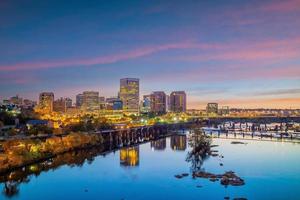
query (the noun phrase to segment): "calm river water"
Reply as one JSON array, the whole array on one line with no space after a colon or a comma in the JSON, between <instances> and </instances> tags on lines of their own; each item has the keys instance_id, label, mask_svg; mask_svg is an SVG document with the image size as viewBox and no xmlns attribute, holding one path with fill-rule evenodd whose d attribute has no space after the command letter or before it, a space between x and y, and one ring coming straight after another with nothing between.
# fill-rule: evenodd
<instances>
[{"instance_id":1,"label":"calm river water","mask_svg":"<svg viewBox=\"0 0 300 200\"><path fill-rule=\"evenodd\" d=\"M300 199L300 144L295 143L247 140L245 144L231 144L232 139L213 139L213 145L220 145L214 148L225 157L209 157L203 162L202 169L208 172L221 173L231 170L245 180L246 185L235 187L231 186L225 187L218 182L212 182L206 179L193 179L190 175L179 180L173 175L190 172L193 163L186 161L187 154L191 149L188 144L188 139L184 136L173 136L168 138L111 153L104 155L90 156L88 160L83 160L76 164L63 165L43 171L24 177L20 176L21 181L12 183L17 191L13 196L7 196L3 191L0 195L0 199L24 199L28 200L41 199L97 199L132 200L201 199L223 199L228 196L232 199L238 197L244 197L248 199ZM37 166L31 166L29 170L35 171ZM71 164L73 155L70 156L61 160L70 159ZM2 181L1 188L4 192L5 185Z\"/></svg>"}]
</instances>

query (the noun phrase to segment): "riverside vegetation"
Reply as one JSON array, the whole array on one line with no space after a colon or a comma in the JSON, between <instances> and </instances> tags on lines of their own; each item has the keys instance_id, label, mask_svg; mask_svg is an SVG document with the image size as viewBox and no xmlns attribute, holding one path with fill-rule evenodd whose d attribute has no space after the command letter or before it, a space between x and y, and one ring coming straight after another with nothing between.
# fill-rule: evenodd
<instances>
[{"instance_id":1,"label":"riverside vegetation","mask_svg":"<svg viewBox=\"0 0 300 200\"><path fill-rule=\"evenodd\" d=\"M25 139L21 140L15 139L6 141L1 144L2 148L0 155L0 173L4 173L26 165L34 163L42 160L47 159L66 152L70 151L94 146L101 145L104 141L101 135L95 134L80 133L76 132L73 132L65 136L60 137L54 136L43 141L38 139Z\"/></svg>"}]
</instances>

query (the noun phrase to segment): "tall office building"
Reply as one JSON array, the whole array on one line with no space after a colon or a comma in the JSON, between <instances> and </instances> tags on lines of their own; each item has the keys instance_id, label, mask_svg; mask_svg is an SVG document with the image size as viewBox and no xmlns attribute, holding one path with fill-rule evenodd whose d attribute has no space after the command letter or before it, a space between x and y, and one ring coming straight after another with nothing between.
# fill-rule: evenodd
<instances>
[{"instance_id":1,"label":"tall office building","mask_svg":"<svg viewBox=\"0 0 300 200\"><path fill-rule=\"evenodd\" d=\"M84 91L83 94L83 99L82 106L81 106L83 110L91 112L94 111L99 110L100 106L99 105L99 92L91 91Z\"/></svg>"},{"instance_id":2,"label":"tall office building","mask_svg":"<svg viewBox=\"0 0 300 200\"><path fill-rule=\"evenodd\" d=\"M66 108L71 108L72 106L72 99L70 98L65 98L66 106Z\"/></svg>"},{"instance_id":3,"label":"tall office building","mask_svg":"<svg viewBox=\"0 0 300 200\"><path fill-rule=\"evenodd\" d=\"M155 113L156 114L162 114L166 113L166 96L165 92L161 91L155 91L157 92L153 92L150 96L151 102L151 112Z\"/></svg>"},{"instance_id":4,"label":"tall office building","mask_svg":"<svg viewBox=\"0 0 300 200\"><path fill-rule=\"evenodd\" d=\"M42 92L44 93L40 93L39 98L39 107L42 112L49 113L53 111L54 94L55 93L49 92Z\"/></svg>"},{"instance_id":5,"label":"tall office building","mask_svg":"<svg viewBox=\"0 0 300 200\"><path fill-rule=\"evenodd\" d=\"M206 108L207 114L211 115L212 114L217 115L218 113L218 103L208 103Z\"/></svg>"},{"instance_id":6,"label":"tall office building","mask_svg":"<svg viewBox=\"0 0 300 200\"><path fill-rule=\"evenodd\" d=\"M139 79L133 78L125 78L120 80L120 89L119 96L121 100L123 103L123 109L124 113L129 114L138 114L139 112Z\"/></svg>"},{"instance_id":7,"label":"tall office building","mask_svg":"<svg viewBox=\"0 0 300 200\"><path fill-rule=\"evenodd\" d=\"M141 103L141 112L144 113L149 113L151 110L151 102L150 95L145 95L144 94L143 99Z\"/></svg>"},{"instance_id":8,"label":"tall office building","mask_svg":"<svg viewBox=\"0 0 300 200\"><path fill-rule=\"evenodd\" d=\"M67 104L66 99L65 99L61 97L61 98L54 101L53 104L53 111L63 113L65 113L67 108Z\"/></svg>"},{"instance_id":9,"label":"tall office building","mask_svg":"<svg viewBox=\"0 0 300 200\"><path fill-rule=\"evenodd\" d=\"M83 102L83 94L79 94L77 95L76 96L76 107L80 108L82 106Z\"/></svg>"},{"instance_id":10,"label":"tall office building","mask_svg":"<svg viewBox=\"0 0 300 200\"><path fill-rule=\"evenodd\" d=\"M175 91L170 94L170 110L173 112L186 112L186 93L183 91Z\"/></svg>"}]
</instances>

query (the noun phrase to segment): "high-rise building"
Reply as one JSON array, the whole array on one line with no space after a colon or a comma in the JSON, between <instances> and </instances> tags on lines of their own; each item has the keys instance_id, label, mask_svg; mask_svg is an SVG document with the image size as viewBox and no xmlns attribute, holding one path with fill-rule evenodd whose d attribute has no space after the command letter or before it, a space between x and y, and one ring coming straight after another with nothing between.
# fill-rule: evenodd
<instances>
[{"instance_id":1,"label":"high-rise building","mask_svg":"<svg viewBox=\"0 0 300 200\"><path fill-rule=\"evenodd\" d=\"M150 95L145 95L144 94L143 99L141 103L141 113L149 113L151 110L151 100Z\"/></svg>"},{"instance_id":2,"label":"high-rise building","mask_svg":"<svg viewBox=\"0 0 300 200\"><path fill-rule=\"evenodd\" d=\"M66 106L66 108L71 108L72 106L72 99L70 98L65 98Z\"/></svg>"},{"instance_id":3,"label":"high-rise building","mask_svg":"<svg viewBox=\"0 0 300 200\"><path fill-rule=\"evenodd\" d=\"M91 91L84 91L83 93L83 97L82 108L83 110L91 112L94 111L99 110L100 106L99 105L99 92Z\"/></svg>"},{"instance_id":4,"label":"high-rise building","mask_svg":"<svg viewBox=\"0 0 300 200\"><path fill-rule=\"evenodd\" d=\"M83 94L79 94L77 95L76 96L76 107L80 108L82 106L83 102Z\"/></svg>"},{"instance_id":5,"label":"high-rise building","mask_svg":"<svg viewBox=\"0 0 300 200\"><path fill-rule=\"evenodd\" d=\"M66 99L65 99L61 97L61 98L54 101L53 104L53 111L58 112L65 113L67 108L67 107L66 103L67 105Z\"/></svg>"},{"instance_id":6,"label":"high-rise building","mask_svg":"<svg viewBox=\"0 0 300 200\"><path fill-rule=\"evenodd\" d=\"M49 113L53 111L54 94L55 93L49 92L42 92L44 93L40 93L39 98L39 107L42 112Z\"/></svg>"},{"instance_id":7,"label":"high-rise building","mask_svg":"<svg viewBox=\"0 0 300 200\"><path fill-rule=\"evenodd\" d=\"M123 103L123 109L124 113L129 114L138 114L139 112L139 79L133 78L125 78L120 80L120 89L119 96L121 100Z\"/></svg>"},{"instance_id":8,"label":"high-rise building","mask_svg":"<svg viewBox=\"0 0 300 200\"><path fill-rule=\"evenodd\" d=\"M170 110L173 112L186 112L186 93L183 91L175 91L170 94Z\"/></svg>"},{"instance_id":9,"label":"high-rise building","mask_svg":"<svg viewBox=\"0 0 300 200\"><path fill-rule=\"evenodd\" d=\"M151 102L151 112L155 113L156 114L162 114L166 113L166 96L165 92L161 91L155 91L157 92L153 92L150 96Z\"/></svg>"},{"instance_id":10,"label":"high-rise building","mask_svg":"<svg viewBox=\"0 0 300 200\"><path fill-rule=\"evenodd\" d=\"M208 103L206 108L207 114L211 115L214 114L212 115L217 115L218 113L218 103Z\"/></svg>"}]
</instances>

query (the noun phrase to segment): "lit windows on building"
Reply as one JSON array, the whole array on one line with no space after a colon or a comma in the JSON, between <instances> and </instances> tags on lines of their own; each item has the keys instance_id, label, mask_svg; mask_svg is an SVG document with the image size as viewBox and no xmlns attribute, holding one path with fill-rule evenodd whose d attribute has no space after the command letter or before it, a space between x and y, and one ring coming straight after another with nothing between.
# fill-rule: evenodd
<instances>
[{"instance_id":1,"label":"lit windows on building","mask_svg":"<svg viewBox=\"0 0 300 200\"><path fill-rule=\"evenodd\" d=\"M162 114L166 113L166 107L167 109L166 102L166 96L165 92L161 91L155 91L157 92L153 92L150 96L151 102L151 112L157 114Z\"/></svg>"},{"instance_id":2,"label":"lit windows on building","mask_svg":"<svg viewBox=\"0 0 300 200\"><path fill-rule=\"evenodd\" d=\"M179 113L180 112L186 112L186 93L183 91L175 91L170 94L170 110L173 112Z\"/></svg>"},{"instance_id":3,"label":"lit windows on building","mask_svg":"<svg viewBox=\"0 0 300 200\"><path fill-rule=\"evenodd\" d=\"M139 112L139 79L133 78L125 78L120 80L120 89L119 96L121 100L123 103L123 109L124 113L129 114L138 114Z\"/></svg>"},{"instance_id":4,"label":"lit windows on building","mask_svg":"<svg viewBox=\"0 0 300 200\"><path fill-rule=\"evenodd\" d=\"M39 108L42 112L46 113L50 113L53 112L54 93L50 92L42 92L44 93L40 93L39 98Z\"/></svg>"},{"instance_id":5,"label":"lit windows on building","mask_svg":"<svg viewBox=\"0 0 300 200\"><path fill-rule=\"evenodd\" d=\"M86 91L84 92L83 93L83 100L81 108L85 111L91 112L96 111L100 109L99 102L99 92L91 91Z\"/></svg>"}]
</instances>

